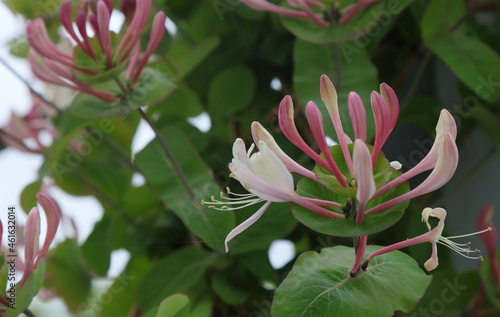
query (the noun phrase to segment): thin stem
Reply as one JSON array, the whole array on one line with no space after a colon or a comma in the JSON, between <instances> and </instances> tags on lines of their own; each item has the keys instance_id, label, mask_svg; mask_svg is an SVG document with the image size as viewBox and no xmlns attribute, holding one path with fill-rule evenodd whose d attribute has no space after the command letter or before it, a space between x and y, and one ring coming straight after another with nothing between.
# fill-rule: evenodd
<instances>
[{"instance_id":1,"label":"thin stem","mask_svg":"<svg viewBox=\"0 0 500 317\"><path fill-rule=\"evenodd\" d=\"M465 13L449 30L450 34L451 33L457 30L467 19L474 11L476 7L479 2L478 0L472 0L469 5L466 12Z\"/></svg>"},{"instance_id":2,"label":"thin stem","mask_svg":"<svg viewBox=\"0 0 500 317\"><path fill-rule=\"evenodd\" d=\"M356 249L356 256L355 261L352 268L350 272L350 277L355 277L358 273L360 270L362 260L366 249L367 243L367 235L358 238L358 241Z\"/></svg>"},{"instance_id":3,"label":"thin stem","mask_svg":"<svg viewBox=\"0 0 500 317\"><path fill-rule=\"evenodd\" d=\"M41 152L31 149L27 146L25 145L23 141L15 137L2 129L0 129L0 134L2 134L4 135L20 146L24 148L31 153L37 154L41 154Z\"/></svg>"},{"instance_id":4,"label":"thin stem","mask_svg":"<svg viewBox=\"0 0 500 317\"><path fill-rule=\"evenodd\" d=\"M172 168L179 180L191 199L193 200L195 199L195 195L188 182L178 162L168 144L164 137L161 134L156 126L152 121L150 117L141 109L143 108L138 108L138 110L144 120L147 122L154 132L156 136L161 147L172 165Z\"/></svg>"},{"instance_id":5,"label":"thin stem","mask_svg":"<svg viewBox=\"0 0 500 317\"><path fill-rule=\"evenodd\" d=\"M23 311L23 314L29 317L36 317L36 315L27 308Z\"/></svg>"},{"instance_id":6,"label":"thin stem","mask_svg":"<svg viewBox=\"0 0 500 317\"><path fill-rule=\"evenodd\" d=\"M52 108L60 114L62 113L62 110L58 108L55 104L48 100L35 90L34 89L20 74L7 63L4 59L0 57L0 63L1 63L15 76L22 82L25 84L30 91L32 93L35 95L46 104Z\"/></svg>"},{"instance_id":7,"label":"thin stem","mask_svg":"<svg viewBox=\"0 0 500 317\"><path fill-rule=\"evenodd\" d=\"M432 52L430 50L426 50L422 61L418 69L414 79L408 93L405 98L405 101L401 108L404 108L407 104L412 98L414 96L417 89L429 62L432 56Z\"/></svg>"}]
</instances>

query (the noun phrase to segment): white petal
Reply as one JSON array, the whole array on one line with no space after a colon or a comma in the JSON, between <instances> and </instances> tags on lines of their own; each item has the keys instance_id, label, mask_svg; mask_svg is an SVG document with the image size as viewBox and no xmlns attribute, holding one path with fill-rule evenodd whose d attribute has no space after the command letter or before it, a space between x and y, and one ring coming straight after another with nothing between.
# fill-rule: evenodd
<instances>
[{"instance_id":1,"label":"white petal","mask_svg":"<svg viewBox=\"0 0 500 317\"><path fill-rule=\"evenodd\" d=\"M227 236L225 240L225 246L226 254L229 250L228 245L227 245L229 241L239 234L245 230L258 220L264 213L267 209L271 202L267 202L267 203L263 205L260 209L249 218L242 223L230 232Z\"/></svg>"}]
</instances>

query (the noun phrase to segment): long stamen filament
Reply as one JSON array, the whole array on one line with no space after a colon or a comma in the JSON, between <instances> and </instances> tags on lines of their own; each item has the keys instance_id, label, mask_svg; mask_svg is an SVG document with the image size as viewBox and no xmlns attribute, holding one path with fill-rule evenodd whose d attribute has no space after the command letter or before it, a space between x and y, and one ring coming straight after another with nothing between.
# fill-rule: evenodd
<instances>
[{"instance_id":1,"label":"long stamen filament","mask_svg":"<svg viewBox=\"0 0 500 317\"><path fill-rule=\"evenodd\" d=\"M450 239L461 238L476 235L484 233L490 231L492 231L492 228L490 227L487 228L481 231L473 233L463 235L447 237L447 239Z\"/></svg>"},{"instance_id":2,"label":"long stamen filament","mask_svg":"<svg viewBox=\"0 0 500 317\"><path fill-rule=\"evenodd\" d=\"M201 202L202 205L209 205L208 207L212 209L228 211L226 210L236 210L245 208L264 201L266 200L260 198L255 195L251 194L240 194L232 193L229 188L225 188L227 193L239 197L235 198L225 196L224 192L220 192L220 197L226 201L217 200L214 196L211 197L211 201L207 201L203 200ZM222 205L221 207L217 207L216 205Z\"/></svg>"}]
</instances>

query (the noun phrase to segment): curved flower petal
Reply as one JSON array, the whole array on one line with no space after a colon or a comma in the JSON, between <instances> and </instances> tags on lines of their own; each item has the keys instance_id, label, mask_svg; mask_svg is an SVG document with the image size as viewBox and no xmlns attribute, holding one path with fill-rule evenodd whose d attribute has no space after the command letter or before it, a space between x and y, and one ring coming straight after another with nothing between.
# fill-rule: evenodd
<instances>
[{"instance_id":1,"label":"curved flower petal","mask_svg":"<svg viewBox=\"0 0 500 317\"><path fill-rule=\"evenodd\" d=\"M356 197L359 203L358 206L356 219L357 225L362 222L366 206L368 202L372 197L376 190L375 180L374 179L370 153L364 141L357 139L354 144L353 159L353 164L354 172L358 189L357 190Z\"/></svg>"},{"instance_id":2,"label":"curved flower petal","mask_svg":"<svg viewBox=\"0 0 500 317\"><path fill-rule=\"evenodd\" d=\"M366 125L366 114L364 106L361 99L358 94L354 92L350 92L348 96L348 107L349 113L353 126L354 131L355 139L359 139L366 143L367 132Z\"/></svg>"},{"instance_id":3,"label":"curved flower petal","mask_svg":"<svg viewBox=\"0 0 500 317\"><path fill-rule=\"evenodd\" d=\"M294 192L294 186L293 177L284 164L269 148L264 141L260 141L259 144L260 151L254 154L250 158L250 163L252 171L264 181L273 186L286 192Z\"/></svg>"},{"instance_id":4,"label":"curved flower petal","mask_svg":"<svg viewBox=\"0 0 500 317\"><path fill-rule=\"evenodd\" d=\"M271 202L269 201L268 201L255 213L249 218L239 225L228 234L225 240L225 249L226 253L229 251L228 242L245 230L253 224L262 216L269 206Z\"/></svg>"},{"instance_id":5,"label":"curved flower petal","mask_svg":"<svg viewBox=\"0 0 500 317\"><path fill-rule=\"evenodd\" d=\"M320 82L320 92L322 100L326 106L335 129L347 165L350 172L353 173L352 159L347 144L347 140L346 140L342 125L338 107L338 98L337 93L333 84L330 79L326 75L322 75Z\"/></svg>"},{"instance_id":6,"label":"curved flower petal","mask_svg":"<svg viewBox=\"0 0 500 317\"><path fill-rule=\"evenodd\" d=\"M438 152L439 148L443 143L445 133L450 133L454 141L456 139L457 131L455 122L452 115L444 108L441 112L436 128L436 137L431 149L422 161L405 173L381 187L375 194L374 198L378 197L383 194L391 190L400 184L419 174L435 167L438 159Z\"/></svg>"},{"instance_id":7,"label":"curved flower petal","mask_svg":"<svg viewBox=\"0 0 500 317\"><path fill-rule=\"evenodd\" d=\"M333 173L333 171L330 167L328 163L319 155L310 148L302 138L299 133L295 125L294 118L294 113L292 100L290 96L285 96L281 102L279 107L279 111L278 115L279 123L281 130L287 139L309 156L317 163L329 171Z\"/></svg>"},{"instance_id":8,"label":"curved flower petal","mask_svg":"<svg viewBox=\"0 0 500 317\"><path fill-rule=\"evenodd\" d=\"M283 162L289 171L297 173L314 180L317 180L317 176L311 171L305 168L296 162L292 159L282 150L268 131L258 122L254 121L251 126L252 135L255 143L258 148L260 140L265 142L265 143L273 153L277 155L279 159Z\"/></svg>"},{"instance_id":9,"label":"curved flower petal","mask_svg":"<svg viewBox=\"0 0 500 317\"><path fill-rule=\"evenodd\" d=\"M55 202L48 196L42 193L37 193L36 196L37 200L43 209L45 213L47 220L47 232L43 246L39 253L35 266L38 262L45 254L48 250L56 234L59 225L61 213L59 208Z\"/></svg>"},{"instance_id":10,"label":"curved flower petal","mask_svg":"<svg viewBox=\"0 0 500 317\"><path fill-rule=\"evenodd\" d=\"M23 276L24 276L21 282L21 288L29 275L35 268L35 258L38 252L39 248L40 222L40 218L39 211L37 207L33 207L29 213L26 221L25 228L25 235L24 239L25 247L25 260L24 258L25 266Z\"/></svg>"},{"instance_id":11,"label":"curved flower petal","mask_svg":"<svg viewBox=\"0 0 500 317\"><path fill-rule=\"evenodd\" d=\"M311 101L307 103L306 108L307 117L310 128L316 143L326 159L329 165L332 172L336 178L343 186L347 187L348 185L345 179L345 177L340 171L335 161L334 160L329 147L326 142L323 124L323 118L320 111L314 102Z\"/></svg>"},{"instance_id":12,"label":"curved flower petal","mask_svg":"<svg viewBox=\"0 0 500 317\"><path fill-rule=\"evenodd\" d=\"M420 185L406 193L393 199L369 209L365 214L369 214L385 210L404 201L412 199L416 197L436 190L448 182L454 173L458 164L458 150L452 135L447 131L444 136L444 140L442 145L439 149L437 162L435 167L431 173Z\"/></svg>"}]
</instances>

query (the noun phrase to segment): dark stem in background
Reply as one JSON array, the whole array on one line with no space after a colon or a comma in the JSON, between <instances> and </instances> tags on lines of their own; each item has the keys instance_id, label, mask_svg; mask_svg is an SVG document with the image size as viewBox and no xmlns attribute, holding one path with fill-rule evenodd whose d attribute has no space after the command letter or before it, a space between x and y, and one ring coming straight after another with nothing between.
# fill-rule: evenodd
<instances>
[{"instance_id":1,"label":"dark stem in background","mask_svg":"<svg viewBox=\"0 0 500 317\"><path fill-rule=\"evenodd\" d=\"M449 30L450 34L451 33L457 30L467 19L475 10L476 7L479 2L478 0L472 0L469 4L469 5L466 12L465 13Z\"/></svg>"},{"instance_id":2,"label":"dark stem in background","mask_svg":"<svg viewBox=\"0 0 500 317\"><path fill-rule=\"evenodd\" d=\"M175 173L186 191L191 199L194 200L195 196L193 191L190 186L181 168L167 142L151 119L140 107L138 110L142 117L148 124L151 127L155 134L161 147L172 165L172 168Z\"/></svg>"},{"instance_id":3,"label":"dark stem in background","mask_svg":"<svg viewBox=\"0 0 500 317\"><path fill-rule=\"evenodd\" d=\"M403 109L413 97L420 83L428 64L431 59L432 55L432 53L430 50L426 50L423 58L421 63L420 64L414 79L406 96L405 99L404 103L402 104L400 108Z\"/></svg>"},{"instance_id":4,"label":"dark stem in background","mask_svg":"<svg viewBox=\"0 0 500 317\"><path fill-rule=\"evenodd\" d=\"M2 134L16 143L27 150L28 151L32 153L39 154L41 154L41 152L31 149L25 145L23 141L15 137L2 129L0 129L0 134Z\"/></svg>"},{"instance_id":5,"label":"dark stem in background","mask_svg":"<svg viewBox=\"0 0 500 317\"><path fill-rule=\"evenodd\" d=\"M27 308L23 311L23 314L29 317L36 317L36 315Z\"/></svg>"},{"instance_id":6,"label":"dark stem in background","mask_svg":"<svg viewBox=\"0 0 500 317\"><path fill-rule=\"evenodd\" d=\"M3 58L0 57L0 63L1 63L14 75L22 82L25 84L30 91L46 104L52 108L60 114L63 112L55 105L55 104L48 100L39 93L32 88L32 86L14 69L8 64L6 62Z\"/></svg>"}]
</instances>

